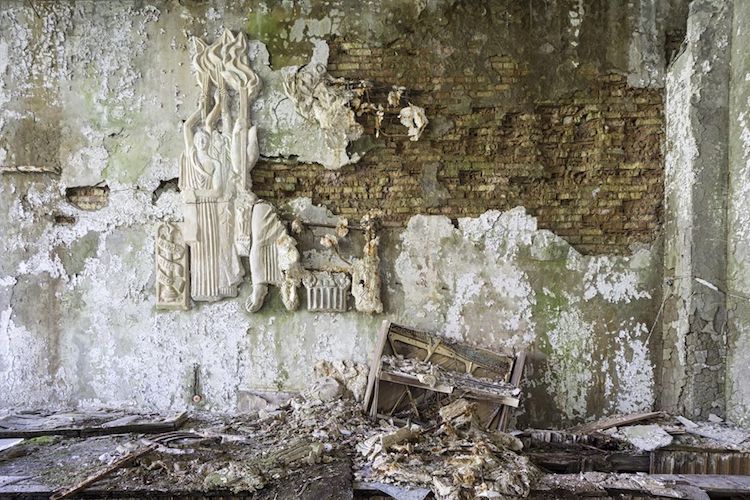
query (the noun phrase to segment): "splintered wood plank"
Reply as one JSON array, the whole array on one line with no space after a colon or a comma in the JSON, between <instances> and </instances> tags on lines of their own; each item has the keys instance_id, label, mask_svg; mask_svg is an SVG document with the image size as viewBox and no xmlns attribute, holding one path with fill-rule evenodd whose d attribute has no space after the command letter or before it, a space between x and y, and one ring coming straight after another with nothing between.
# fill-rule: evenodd
<instances>
[{"instance_id":1,"label":"splintered wood plank","mask_svg":"<svg viewBox=\"0 0 750 500\"><path fill-rule=\"evenodd\" d=\"M568 450L525 450L523 454L534 464L555 473L568 473L592 471L603 472L648 472L650 465L650 454L633 454L580 448Z\"/></svg>"},{"instance_id":2,"label":"splintered wood plank","mask_svg":"<svg viewBox=\"0 0 750 500\"><path fill-rule=\"evenodd\" d=\"M430 390L447 394L452 394L454 389L452 386L437 384L432 386L422 383L416 376L383 370L380 375L380 379L386 381L409 386Z\"/></svg>"},{"instance_id":3,"label":"splintered wood plank","mask_svg":"<svg viewBox=\"0 0 750 500\"><path fill-rule=\"evenodd\" d=\"M101 425L102 428L106 428L117 427L125 425L141 419L141 416L136 414L137 415L127 415L105 423Z\"/></svg>"},{"instance_id":4,"label":"splintered wood plank","mask_svg":"<svg viewBox=\"0 0 750 500\"><path fill-rule=\"evenodd\" d=\"M379 331L377 342L371 358L369 370L367 386L363 402L363 406L367 409L370 402L381 367L381 360L384 348L388 338L388 333L390 329L391 325L390 321L384 320ZM376 410L378 408L374 405Z\"/></svg>"},{"instance_id":5,"label":"splintered wood plank","mask_svg":"<svg viewBox=\"0 0 750 500\"><path fill-rule=\"evenodd\" d=\"M750 495L750 476L726 475L721 475L681 474L655 474L647 476L659 481L670 482L681 484L687 484L701 489L709 493L717 495Z\"/></svg>"},{"instance_id":6,"label":"splintered wood plank","mask_svg":"<svg viewBox=\"0 0 750 500\"><path fill-rule=\"evenodd\" d=\"M658 497L699 499L709 498L708 495L735 496L746 498L750 493L750 476L707 475L689 474L631 474L592 472L575 474L547 474L534 484L533 491L537 493L560 493L582 496L636 494L646 494Z\"/></svg>"},{"instance_id":7,"label":"splintered wood plank","mask_svg":"<svg viewBox=\"0 0 750 500\"><path fill-rule=\"evenodd\" d=\"M510 379L510 384L516 387L519 387L523 374L526 358L526 353L522 351L517 354L514 361ZM503 405L501 409L497 429L503 432L507 429L513 410L508 406Z\"/></svg>"},{"instance_id":8,"label":"splintered wood plank","mask_svg":"<svg viewBox=\"0 0 750 500\"><path fill-rule=\"evenodd\" d=\"M487 392L479 388L447 385L438 383L433 386L423 383L415 376L398 372L383 370L380 375L381 380L446 394L453 394L456 389L467 391L465 396L475 399L494 401L507 406L517 407L520 399L510 394L500 394L496 392Z\"/></svg>"},{"instance_id":9,"label":"splintered wood plank","mask_svg":"<svg viewBox=\"0 0 750 500\"><path fill-rule=\"evenodd\" d=\"M127 433L136 433L149 434L162 433L177 430L188 419L188 413L184 411L173 416L163 420L150 421L131 423L127 423L120 425L113 425L114 423L110 422L101 426L81 429L81 436L88 436Z\"/></svg>"},{"instance_id":10,"label":"splintered wood plank","mask_svg":"<svg viewBox=\"0 0 750 500\"><path fill-rule=\"evenodd\" d=\"M584 434L608 429L614 427L618 427L624 425L628 425L639 422L665 416L664 412L658 411L650 412L638 413L621 416L616 416L606 417L596 421L579 426L574 428L575 432Z\"/></svg>"}]
</instances>

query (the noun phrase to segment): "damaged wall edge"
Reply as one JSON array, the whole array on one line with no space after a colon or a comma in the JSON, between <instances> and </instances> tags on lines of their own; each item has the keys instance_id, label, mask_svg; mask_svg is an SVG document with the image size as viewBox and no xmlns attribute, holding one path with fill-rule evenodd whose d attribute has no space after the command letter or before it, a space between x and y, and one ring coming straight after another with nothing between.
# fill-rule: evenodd
<instances>
[{"instance_id":1,"label":"damaged wall edge","mask_svg":"<svg viewBox=\"0 0 750 500\"><path fill-rule=\"evenodd\" d=\"M661 391L659 406L665 410L706 419L710 413L726 416L725 394L727 319L727 198L729 174L729 86L732 22L732 2L721 0L699 0L691 3L685 48L669 69L666 86L667 128L665 198L664 314L662 319L663 335Z\"/></svg>"}]
</instances>

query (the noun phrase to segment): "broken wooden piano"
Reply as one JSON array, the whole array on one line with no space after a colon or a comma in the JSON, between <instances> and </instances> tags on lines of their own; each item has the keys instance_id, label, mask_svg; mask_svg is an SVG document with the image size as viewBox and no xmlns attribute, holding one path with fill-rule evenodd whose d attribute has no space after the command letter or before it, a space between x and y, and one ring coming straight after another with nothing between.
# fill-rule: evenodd
<instances>
[{"instance_id":1,"label":"broken wooden piano","mask_svg":"<svg viewBox=\"0 0 750 500\"><path fill-rule=\"evenodd\" d=\"M443 338L436 335L407 328L386 320L382 325L370 365L370 369L364 403L371 416L403 417L418 421L428 418L441 407L458 398L474 400L477 404L477 413L480 425L487 429L506 430L514 410L520 403L520 384L525 360L525 352L500 353Z\"/></svg>"}]
</instances>

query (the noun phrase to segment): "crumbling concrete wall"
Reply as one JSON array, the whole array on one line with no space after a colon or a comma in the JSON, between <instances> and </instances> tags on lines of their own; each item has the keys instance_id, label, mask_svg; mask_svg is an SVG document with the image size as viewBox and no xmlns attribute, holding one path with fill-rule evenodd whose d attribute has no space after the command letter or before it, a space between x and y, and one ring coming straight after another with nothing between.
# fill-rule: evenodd
<instances>
[{"instance_id":1,"label":"crumbling concrete wall","mask_svg":"<svg viewBox=\"0 0 750 500\"><path fill-rule=\"evenodd\" d=\"M635 411L653 406L654 320L659 303L660 248L655 239L656 203L639 203L635 188L657 194L662 177L650 166L654 183L632 181L643 166L635 151L610 147L605 168L592 161L588 170L548 169L545 141L573 138L558 165L580 166L632 131L658 152L643 160L658 167L660 114L660 75L631 62L627 53L636 36L619 22L628 13L613 3L600 12L600 2L549 2L550 10L493 9L517 33L532 20L535 32L551 33L538 47L515 46L512 58L502 55L503 41L483 42L498 30L490 23L465 31L485 4L442 2L377 8L363 17L359 1L290 8L296 18L286 30L289 8L261 2L18 2L0 6L0 209L9 216L0 220L0 390L3 408L91 403L161 409L186 407L199 392L204 409L236 410L241 393L251 390L296 390L303 387L317 359L367 360L379 324L384 317L488 347L532 349L525 420L532 425L558 425L615 411ZM355 213L386 194L403 192L394 208L403 224L386 227L381 238L384 315L286 312L276 292L257 315L249 315L241 308L249 290L244 286L238 299L201 305L188 312L154 311L154 226L157 221L181 219L181 202L174 183L182 146L180 126L196 104L199 92L190 73L188 35L213 38L225 27L263 35L268 45L254 44L253 66L268 84L259 103L275 102L279 106L254 109L264 158L253 180L279 202L288 197L290 212L321 213L298 195L346 197L339 213ZM438 86L422 87L409 97L416 102L452 87L458 95L429 109L432 128L428 151L404 137L386 139L391 161L385 170L363 161L328 175L318 163L328 162L319 127L298 121L279 94L283 66L327 59L326 38L349 37L361 44L388 45L410 33L406 21L435 28L424 39L424 60L445 62L429 71L451 77ZM627 255L583 255L554 232L537 229L537 221L521 205L542 184L549 194L566 185L570 199L588 199L586 207L553 198L566 239ZM427 174L392 161L394 156L438 162L446 151L462 154L455 144L469 144L488 158L455 169L447 190L439 167ZM485 85L507 85L503 92L473 89L468 100L460 97L473 71L497 64L501 71L515 71L522 56L534 70ZM610 97L624 107L645 106L644 116L630 116L608 137L602 115ZM503 110L522 96L531 111L537 106L555 127L522 128L536 117L517 109L506 117ZM601 226L629 211L647 222L611 229L627 236L610 244ZM430 69L402 64L386 84L410 86L411 78ZM575 110L555 104L570 120L545 107L545 81L553 98L567 95ZM465 43L449 39L454 30L476 34L471 58L464 57ZM377 66L346 68L344 60L330 60L339 70L377 77ZM646 88L623 98L629 67ZM494 164L493 135L506 137L503 164ZM618 79L603 102L596 90L605 77ZM407 187L413 185L432 206L428 217ZM298 191L294 180L300 171L316 180ZM513 150L534 152L512 168ZM369 181L367 188L347 186L348 178ZM597 189L598 185L629 185L633 190ZM366 158L377 157L377 150L357 149ZM658 29L657 17L637 24ZM449 134L453 126L471 137ZM550 60L562 65L547 74ZM311 163L294 162L304 152ZM657 33L637 40L661 40ZM532 170L541 184L527 180ZM639 238L648 244L629 248Z\"/></svg>"},{"instance_id":2,"label":"crumbling concrete wall","mask_svg":"<svg viewBox=\"0 0 750 500\"><path fill-rule=\"evenodd\" d=\"M667 77L667 140L665 194L665 298L663 322L663 359L661 407L693 417L707 418L709 413L725 414L724 385L726 322L726 306L724 293L727 248L726 239L728 91L729 60L727 51L732 20L731 3L721 0L700 0L691 3L685 50L674 62Z\"/></svg>"},{"instance_id":3,"label":"crumbling concrete wall","mask_svg":"<svg viewBox=\"0 0 750 500\"><path fill-rule=\"evenodd\" d=\"M738 424L745 426L750 425L750 339L750 53L747 49L750 44L750 2L735 1L731 43L731 69L729 107L729 159L727 283L728 335L726 388L727 417Z\"/></svg>"}]
</instances>

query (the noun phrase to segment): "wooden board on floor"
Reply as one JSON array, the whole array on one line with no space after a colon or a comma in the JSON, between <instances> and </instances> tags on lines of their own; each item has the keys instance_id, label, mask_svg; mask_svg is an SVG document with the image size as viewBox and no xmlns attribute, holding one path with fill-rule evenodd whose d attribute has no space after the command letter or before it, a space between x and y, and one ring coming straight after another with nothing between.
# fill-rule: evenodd
<instances>
[{"instance_id":1,"label":"wooden board on floor","mask_svg":"<svg viewBox=\"0 0 750 500\"><path fill-rule=\"evenodd\" d=\"M188 416L187 412L182 412L172 416L166 417L151 414L145 415L132 415L119 412L98 412L92 413L76 412L74 413L43 414L23 413L11 415L0 419L0 438L30 438L51 435L58 435L72 437L81 437L128 433L150 434L167 432L176 430L186 421Z\"/></svg>"},{"instance_id":2,"label":"wooden board on floor","mask_svg":"<svg viewBox=\"0 0 750 500\"><path fill-rule=\"evenodd\" d=\"M750 476L704 475L693 475L681 474L677 475L619 474L612 474L596 472L587 472L578 474L547 474L534 484L532 493L553 494L558 498L571 496L636 495L647 495L655 497L706 499L711 495L735 496L745 498L750 494Z\"/></svg>"}]
</instances>

